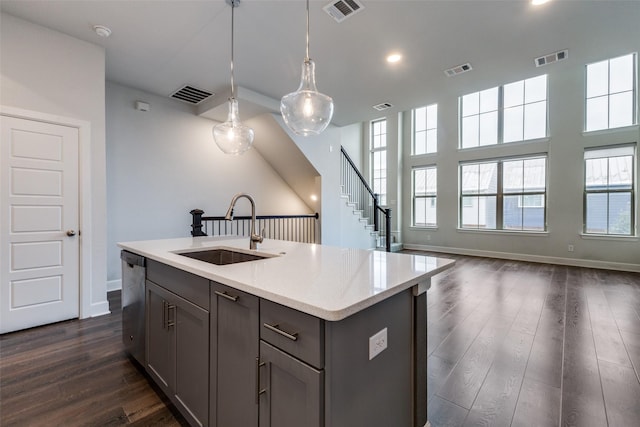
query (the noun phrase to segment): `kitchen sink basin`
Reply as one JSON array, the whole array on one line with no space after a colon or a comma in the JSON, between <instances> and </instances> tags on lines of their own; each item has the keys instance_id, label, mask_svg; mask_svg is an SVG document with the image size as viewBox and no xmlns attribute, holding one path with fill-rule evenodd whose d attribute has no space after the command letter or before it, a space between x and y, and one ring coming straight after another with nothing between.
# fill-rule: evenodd
<instances>
[{"instance_id":1,"label":"kitchen sink basin","mask_svg":"<svg viewBox=\"0 0 640 427\"><path fill-rule=\"evenodd\" d=\"M234 251L227 249L208 249L208 250L178 253L180 255L217 265L226 265L258 260L269 258L271 256L265 256Z\"/></svg>"}]
</instances>

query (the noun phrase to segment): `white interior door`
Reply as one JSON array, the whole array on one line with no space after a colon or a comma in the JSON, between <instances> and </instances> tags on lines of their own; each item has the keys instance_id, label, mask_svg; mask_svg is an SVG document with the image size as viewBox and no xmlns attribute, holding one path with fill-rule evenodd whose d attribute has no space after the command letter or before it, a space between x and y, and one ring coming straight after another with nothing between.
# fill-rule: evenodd
<instances>
[{"instance_id":1,"label":"white interior door","mask_svg":"<svg viewBox=\"0 0 640 427\"><path fill-rule=\"evenodd\" d=\"M8 332L78 317L79 313L79 193L78 178L79 138L78 129L69 127L4 116L0 116L1 127L0 162L0 333Z\"/></svg>"}]
</instances>

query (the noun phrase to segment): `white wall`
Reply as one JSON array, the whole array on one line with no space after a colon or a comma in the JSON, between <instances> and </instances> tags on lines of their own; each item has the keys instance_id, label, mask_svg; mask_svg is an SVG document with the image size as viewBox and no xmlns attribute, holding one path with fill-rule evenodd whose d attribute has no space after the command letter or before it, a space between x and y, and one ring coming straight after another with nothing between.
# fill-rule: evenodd
<instances>
[{"instance_id":1,"label":"white wall","mask_svg":"<svg viewBox=\"0 0 640 427\"><path fill-rule=\"evenodd\" d=\"M363 137L363 129L366 125L361 123L357 123L352 125L341 127L341 139L342 145L349 156L361 172L363 171L364 153L363 146L361 142Z\"/></svg>"},{"instance_id":2,"label":"white wall","mask_svg":"<svg viewBox=\"0 0 640 427\"><path fill-rule=\"evenodd\" d=\"M90 190L83 188L83 194L90 193L90 200L83 199L82 203L89 204L90 217L83 218L92 225L84 231L84 244L90 239L89 252L90 263L82 266L89 281L90 294L88 301L89 308L81 306L81 315L85 317L108 312L108 303L106 297L106 232L105 203L106 193L105 170L105 71L105 54L102 48L5 14L0 14L0 105L79 120L90 123L90 142L80 149L90 149L90 165L83 165L90 172Z\"/></svg>"},{"instance_id":3,"label":"white wall","mask_svg":"<svg viewBox=\"0 0 640 427\"><path fill-rule=\"evenodd\" d=\"M330 126L321 134L317 136L302 137L294 134L288 129L281 116L274 114L274 119L297 145L303 153L320 174L321 184L320 216L321 224L321 243L327 245L349 247L358 247L359 242L350 239L349 235L342 234L344 218L342 216L344 201L341 197L340 184L340 146L354 147L361 144L362 136L360 124L350 125L343 128Z\"/></svg>"},{"instance_id":4,"label":"white wall","mask_svg":"<svg viewBox=\"0 0 640 427\"><path fill-rule=\"evenodd\" d=\"M248 193L255 199L257 215L282 214L307 214L310 210L255 149L237 157L224 155L215 144L211 131L216 122L196 116L189 105L107 81L106 92L107 141L107 159L108 277L111 282L120 279L120 260L116 242L189 236L191 219L189 211L195 208L203 209L206 215L224 215L234 194L240 192ZM237 215L250 214L250 203L245 200L240 200L235 211ZM142 112L135 109L136 99L151 104L150 112Z\"/></svg>"},{"instance_id":5,"label":"white wall","mask_svg":"<svg viewBox=\"0 0 640 427\"><path fill-rule=\"evenodd\" d=\"M518 72L505 70L503 76L497 75L490 81L474 76L473 72L465 75L458 87L452 77L451 86L427 100L424 104L438 103L439 130L437 155L411 156L410 114L405 114L403 138L404 159L403 186L403 241L406 246L479 255L498 256L568 264L640 270L640 246L638 238L591 237L582 235L583 207L583 157L585 148L606 145L635 142L640 140L639 126L609 131L583 133L584 95L584 64L640 50L640 45L636 38L629 46L620 46L614 50L604 51L597 57L580 56L580 50L574 50L566 61L537 69L531 65ZM472 232L458 229L458 166L461 161L533 154L548 153L547 233ZM538 75L548 73L549 97L549 121L550 137L546 140L463 150L458 150L458 96ZM411 166L434 165L438 167L438 227L434 229L411 228ZM636 170L636 229L638 225L638 170ZM573 245L575 252L568 252L568 245Z\"/></svg>"}]
</instances>

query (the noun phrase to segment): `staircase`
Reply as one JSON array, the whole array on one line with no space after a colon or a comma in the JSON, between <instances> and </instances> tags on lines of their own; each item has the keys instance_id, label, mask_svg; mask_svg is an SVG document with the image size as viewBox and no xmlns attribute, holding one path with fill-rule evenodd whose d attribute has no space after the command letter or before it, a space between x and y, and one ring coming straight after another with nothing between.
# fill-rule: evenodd
<instances>
[{"instance_id":1,"label":"staircase","mask_svg":"<svg viewBox=\"0 0 640 427\"><path fill-rule=\"evenodd\" d=\"M347 208L351 209L357 220L365 230L368 231L371 238L371 243L369 247L391 252L393 247L391 240L391 208L384 208L379 205L379 199L378 195L374 193L343 147L341 147L341 174L340 178L341 192L341 196L344 200Z\"/></svg>"}]
</instances>

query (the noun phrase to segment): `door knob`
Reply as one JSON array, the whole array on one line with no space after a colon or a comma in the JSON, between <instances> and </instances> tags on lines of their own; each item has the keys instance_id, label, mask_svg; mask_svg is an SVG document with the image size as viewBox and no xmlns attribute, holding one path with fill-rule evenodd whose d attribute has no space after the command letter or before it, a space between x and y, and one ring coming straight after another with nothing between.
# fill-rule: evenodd
<instances>
[{"instance_id":1,"label":"door knob","mask_svg":"<svg viewBox=\"0 0 640 427\"><path fill-rule=\"evenodd\" d=\"M67 232L66 230L66 235L70 237L77 235L75 234L77 233L73 230L68 230Z\"/></svg>"}]
</instances>

